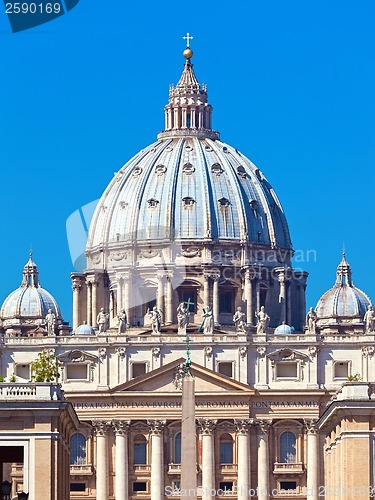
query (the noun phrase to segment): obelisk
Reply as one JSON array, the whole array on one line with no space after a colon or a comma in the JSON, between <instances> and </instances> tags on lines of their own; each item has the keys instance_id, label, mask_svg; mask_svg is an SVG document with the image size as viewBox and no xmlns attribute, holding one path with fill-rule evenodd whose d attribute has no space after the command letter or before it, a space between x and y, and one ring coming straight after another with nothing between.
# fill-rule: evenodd
<instances>
[{"instance_id":1,"label":"obelisk","mask_svg":"<svg viewBox=\"0 0 375 500\"><path fill-rule=\"evenodd\" d=\"M185 375L182 382L182 420L181 433L182 437L181 450L181 499L197 499L197 466L196 443L195 405L195 380L191 373L190 344L188 333L186 337L187 349L187 357L185 365Z\"/></svg>"}]
</instances>

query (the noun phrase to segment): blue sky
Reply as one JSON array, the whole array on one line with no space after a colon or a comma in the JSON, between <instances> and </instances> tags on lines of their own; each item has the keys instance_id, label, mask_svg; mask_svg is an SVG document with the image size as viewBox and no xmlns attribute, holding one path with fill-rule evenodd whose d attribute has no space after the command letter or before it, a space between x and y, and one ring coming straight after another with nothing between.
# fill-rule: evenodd
<instances>
[{"instance_id":1,"label":"blue sky","mask_svg":"<svg viewBox=\"0 0 375 500\"><path fill-rule=\"evenodd\" d=\"M373 202L375 145L375 75L374 58L375 36L375 5L373 1L323 0L249 0L190 2L138 2L82 0L68 14L42 26L13 35L4 11L0 11L1 94L0 123L1 208L2 262L1 301L20 284L22 271L32 245L42 284L59 302L66 320L71 320L71 288L69 274L73 271L65 230L66 220L72 212L99 197L116 171L136 152L155 140L164 123L163 108L167 101L169 84L178 82L183 64L184 34L188 31L193 35L194 67L200 83L208 83L209 99L214 108L213 123L221 138L245 154L262 170L277 192L287 215L294 248L301 252L316 251L316 259L297 264L310 272L307 293L307 305L314 305L321 294L332 285L344 242L356 285L375 300L375 287L372 269L375 237Z\"/></svg>"}]
</instances>

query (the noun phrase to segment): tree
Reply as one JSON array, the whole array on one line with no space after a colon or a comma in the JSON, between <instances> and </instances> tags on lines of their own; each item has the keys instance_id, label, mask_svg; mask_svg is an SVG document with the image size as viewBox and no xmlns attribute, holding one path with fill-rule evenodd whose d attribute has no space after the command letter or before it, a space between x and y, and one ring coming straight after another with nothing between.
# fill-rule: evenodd
<instances>
[{"instance_id":1,"label":"tree","mask_svg":"<svg viewBox=\"0 0 375 500\"><path fill-rule=\"evenodd\" d=\"M59 377L58 369L61 364L62 363L57 360L56 356L45 349L37 355L37 360L31 363L32 380L36 382L52 382Z\"/></svg>"}]
</instances>

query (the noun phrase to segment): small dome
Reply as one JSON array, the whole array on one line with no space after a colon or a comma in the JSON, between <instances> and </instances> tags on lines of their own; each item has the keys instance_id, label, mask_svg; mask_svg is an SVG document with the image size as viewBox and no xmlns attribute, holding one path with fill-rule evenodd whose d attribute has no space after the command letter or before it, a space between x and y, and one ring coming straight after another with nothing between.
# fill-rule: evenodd
<instances>
[{"instance_id":1,"label":"small dome","mask_svg":"<svg viewBox=\"0 0 375 500\"><path fill-rule=\"evenodd\" d=\"M352 272L344 253L342 259L337 269L337 277L335 285L321 296L316 307L316 312L319 323L327 323L327 320L335 322L339 322L341 318L346 320L351 319L362 321L368 306L372 304L370 298L362 291L354 286L352 279Z\"/></svg>"},{"instance_id":2,"label":"small dome","mask_svg":"<svg viewBox=\"0 0 375 500\"><path fill-rule=\"evenodd\" d=\"M49 310L55 315L56 326L62 324L62 317L57 302L51 294L40 286L38 274L38 269L31 254L29 260L24 267L22 285L7 296L3 303L0 311L0 315L5 331L9 328L24 329L30 330L36 327L45 327L45 318Z\"/></svg>"},{"instance_id":3,"label":"small dome","mask_svg":"<svg viewBox=\"0 0 375 500\"><path fill-rule=\"evenodd\" d=\"M282 324L277 327L274 332L275 335L289 335L294 333L294 328L286 324Z\"/></svg>"},{"instance_id":4,"label":"small dome","mask_svg":"<svg viewBox=\"0 0 375 500\"><path fill-rule=\"evenodd\" d=\"M74 333L76 335L91 335L95 334L93 327L85 323L81 324L83 325L78 326L78 327Z\"/></svg>"}]
</instances>

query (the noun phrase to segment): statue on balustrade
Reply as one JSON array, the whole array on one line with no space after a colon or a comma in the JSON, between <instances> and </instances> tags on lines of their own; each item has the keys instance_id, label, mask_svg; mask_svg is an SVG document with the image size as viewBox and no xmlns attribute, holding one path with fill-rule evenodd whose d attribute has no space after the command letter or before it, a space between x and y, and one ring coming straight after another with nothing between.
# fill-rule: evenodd
<instances>
[{"instance_id":1,"label":"statue on balustrade","mask_svg":"<svg viewBox=\"0 0 375 500\"><path fill-rule=\"evenodd\" d=\"M246 324L245 313L243 312L241 307L239 306L233 316L233 321L235 324L236 331L240 333L246 333Z\"/></svg>"},{"instance_id":2,"label":"statue on balustrade","mask_svg":"<svg viewBox=\"0 0 375 500\"><path fill-rule=\"evenodd\" d=\"M101 308L99 313L97 316L97 324L99 332L100 333L106 333L108 329L109 323L109 314L105 312L104 308Z\"/></svg>"},{"instance_id":3,"label":"statue on balustrade","mask_svg":"<svg viewBox=\"0 0 375 500\"><path fill-rule=\"evenodd\" d=\"M306 317L306 325L308 332L315 335L316 333L316 329L317 315L313 307L310 307L310 309Z\"/></svg>"},{"instance_id":4,"label":"statue on balustrade","mask_svg":"<svg viewBox=\"0 0 375 500\"><path fill-rule=\"evenodd\" d=\"M264 306L261 306L260 310L257 314L256 312L255 314L258 320L256 327L256 333L259 334L263 334L267 332L268 324L269 326L270 319L269 315L265 312L265 310Z\"/></svg>"},{"instance_id":5,"label":"statue on balustrade","mask_svg":"<svg viewBox=\"0 0 375 500\"><path fill-rule=\"evenodd\" d=\"M375 313L374 308L372 305L368 305L367 311L366 312L364 316L365 329L365 333L370 333L375 332Z\"/></svg>"}]
</instances>

